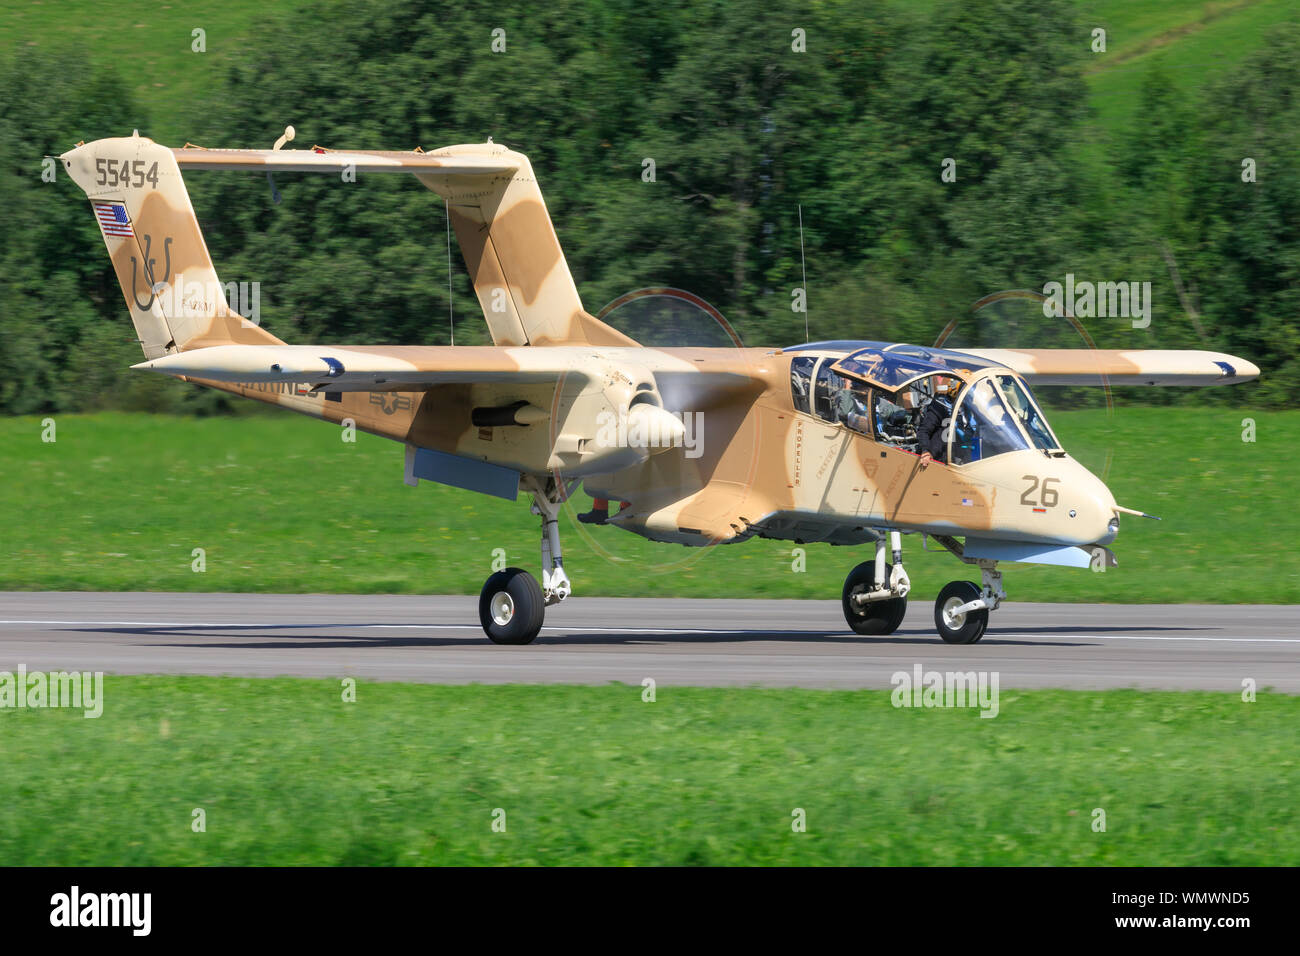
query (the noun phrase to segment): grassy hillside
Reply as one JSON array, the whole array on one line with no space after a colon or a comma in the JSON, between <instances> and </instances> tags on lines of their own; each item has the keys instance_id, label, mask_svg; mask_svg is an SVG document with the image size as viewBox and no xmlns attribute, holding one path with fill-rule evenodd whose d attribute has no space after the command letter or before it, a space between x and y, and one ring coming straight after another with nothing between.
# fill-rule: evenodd
<instances>
[{"instance_id":1,"label":"grassy hillside","mask_svg":"<svg viewBox=\"0 0 1300 956\"><path fill-rule=\"evenodd\" d=\"M168 145L180 146L195 133L188 120L204 90L215 85L223 69L265 15L270 5L254 0L177 0L168 4L149 0L3 0L0 4L0 44L15 50L71 50L83 55L91 68L111 65L135 93L138 103L147 104L148 116L141 119L141 133ZM129 134L130 130L98 129L93 116L87 116L81 135L87 139ZM194 29L205 30L205 53L192 51ZM279 130L265 143L220 144L269 147Z\"/></svg>"},{"instance_id":2,"label":"grassy hillside","mask_svg":"<svg viewBox=\"0 0 1300 956\"><path fill-rule=\"evenodd\" d=\"M99 720L68 710L0 710L0 760L14 768L75 767L77 772L0 775L0 865L834 864L839 865L1286 865L1300 854L1293 797L1299 781L1293 740L1300 698L1266 694L1249 704L1230 694L1042 691L1003 693L995 720L970 709L894 709L888 692L660 688L655 703L642 703L640 687L478 686L455 687L360 683L354 703L342 703L339 681L108 676ZM795 809L805 813L806 833L792 830ZM206 832L191 830L196 808L205 814ZM1092 829L1097 809L1105 811L1105 833Z\"/></svg>"},{"instance_id":3,"label":"grassy hillside","mask_svg":"<svg viewBox=\"0 0 1300 956\"><path fill-rule=\"evenodd\" d=\"M1107 52L1091 54L1086 73L1099 128L1112 132L1129 128L1135 123L1137 106L1136 92L1142 75L1155 66L1164 71L1178 89L1192 94L1257 48L1272 25L1297 15L1292 0L1224 0L1220 2L1179 2L1175 0L1080 0L1077 5L1090 43L1091 29L1099 26L1107 31Z\"/></svg>"},{"instance_id":4,"label":"grassy hillside","mask_svg":"<svg viewBox=\"0 0 1300 956\"><path fill-rule=\"evenodd\" d=\"M35 47L83 50L92 66L112 62L151 111L143 133L170 145L181 145L195 133L188 121L192 102L212 83L266 16L269 6L259 0L187 0L161 4L136 0L109 3L102 0L3 0L0 4L0 43L17 50ZM1133 122L1139 79L1152 64L1160 63L1178 87L1190 93L1256 48L1270 27L1295 13L1292 0L1224 0L1220 2L1187 2L1183 0L1076 0L1083 32L1079 42L1087 49L1093 26L1107 30L1107 52L1093 56L1087 73L1098 130L1109 133L1127 129ZM206 53L192 53L192 30L206 30ZM91 116L84 134L87 139L124 132L94 128ZM269 146L279 131L257 131L271 139L220 145ZM105 43L105 21L110 15L117 28L113 43ZM304 121L304 117L285 116L285 124Z\"/></svg>"},{"instance_id":5,"label":"grassy hillside","mask_svg":"<svg viewBox=\"0 0 1300 956\"><path fill-rule=\"evenodd\" d=\"M411 489L402 483L402 447L361 433L354 445L342 442L337 427L286 413L206 419L108 413L57 417L57 442L43 443L39 418L0 419L0 485L6 489L6 527L0 554L0 589L478 593L499 547L513 564L536 570L538 525L523 499L513 503L427 483ZM1065 446L1098 474L1104 472L1120 504L1162 516L1162 522L1126 518L1115 546L1121 566L1104 574L1031 565L1007 565L1006 585L1013 601L1300 602L1300 559L1294 476L1300 468L1300 412L1254 413L1258 441L1242 443L1242 412L1216 407L1057 412L1052 420ZM590 501L580 493L561 519L568 569L578 595L838 598L844 577L871 549L808 545L806 573L792 571L791 543L758 540L706 549L652 543L615 528L582 526L573 519ZM907 539L907 559L917 601L929 601L946 582L970 573L947 554L923 554L917 538ZM203 574L190 569L196 547L207 555Z\"/></svg>"}]
</instances>

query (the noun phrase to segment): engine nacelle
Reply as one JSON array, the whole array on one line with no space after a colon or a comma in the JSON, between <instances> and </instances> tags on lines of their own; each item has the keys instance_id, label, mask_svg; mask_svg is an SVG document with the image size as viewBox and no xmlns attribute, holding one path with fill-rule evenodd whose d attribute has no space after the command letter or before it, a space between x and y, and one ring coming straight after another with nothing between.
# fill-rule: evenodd
<instances>
[{"instance_id":1,"label":"engine nacelle","mask_svg":"<svg viewBox=\"0 0 1300 956\"><path fill-rule=\"evenodd\" d=\"M623 364L608 370L605 382L599 392L594 391L575 404L554 444L548 467L576 475L616 471L642 463L650 456L684 444L685 428L680 418L663 408L663 402L653 375L648 369Z\"/></svg>"}]
</instances>

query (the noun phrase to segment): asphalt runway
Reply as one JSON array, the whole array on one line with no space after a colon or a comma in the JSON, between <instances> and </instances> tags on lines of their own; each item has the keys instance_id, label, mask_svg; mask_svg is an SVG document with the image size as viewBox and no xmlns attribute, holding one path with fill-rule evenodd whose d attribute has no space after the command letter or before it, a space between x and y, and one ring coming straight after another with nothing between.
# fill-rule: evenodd
<instances>
[{"instance_id":1,"label":"asphalt runway","mask_svg":"<svg viewBox=\"0 0 1300 956\"><path fill-rule=\"evenodd\" d=\"M993 614L984 640L973 646L946 646L933 632L931 601L913 601L900 630L889 637L859 637L846 629L837 601L803 601L573 598L547 611L547 625L532 646L506 647L490 644L477 624L477 597L135 593L0 593L0 670L83 670L126 673L334 676L426 682L500 682L640 683L649 676L660 685L748 685L886 689L899 669L997 671L1001 687L1208 689L1239 692L1248 677L1260 687L1300 694L1300 631L1293 606L1007 604Z\"/></svg>"}]
</instances>

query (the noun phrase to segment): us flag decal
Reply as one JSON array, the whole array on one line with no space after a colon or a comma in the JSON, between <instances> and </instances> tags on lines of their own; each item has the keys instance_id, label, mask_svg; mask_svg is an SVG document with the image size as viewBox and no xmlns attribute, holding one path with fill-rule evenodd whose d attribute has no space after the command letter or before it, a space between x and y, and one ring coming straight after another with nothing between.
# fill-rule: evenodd
<instances>
[{"instance_id":1,"label":"us flag decal","mask_svg":"<svg viewBox=\"0 0 1300 956\"><path fill-rule=\"evenodd\" d=\"M105 236L128 238L134 237L129 217L124 203L112 201L92 201L97 219Z\"/></svg>"}]
</instances>

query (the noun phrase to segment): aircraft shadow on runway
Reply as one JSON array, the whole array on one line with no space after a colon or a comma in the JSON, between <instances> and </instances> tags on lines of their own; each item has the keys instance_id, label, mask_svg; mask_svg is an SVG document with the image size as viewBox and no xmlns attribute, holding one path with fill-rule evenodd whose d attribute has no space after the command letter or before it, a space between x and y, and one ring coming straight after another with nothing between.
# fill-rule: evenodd
<instances>
[{"instance_id":1,"label":"aircraft shadow on runway","mask_svg":"<svg viewBox=\"0 0 1300 956\"><path fill-rule=\"evenodd\" d=\"M147 625L72 629L85 633L110 633L145 637L177 637L191 640L159 643L148 646L241 649L281 649L437 647L489 646L486 636L476 638L445 636L364 636L353 633L328 636L314 632L330 630L345 631L369 625L353 624L273 625L260 624L203 626ZM653 630L636 631L563 633L563 626L546 627L532 646L574 645L578 646L754 643L759 642L881 646L904 645L948 646L928 628L904 629L887 636L861 636L846 631L722 630L667 635ZM1098 646L1086 640L1077 641L1010 639L1001 635L1030 634L1088 635L1092 634L1211 630L1220 628L1189 626L1144 626L1130 627L1082 625L1076 626L1022 627L997 628L980 641L981 646L1071 647ZM247 631L272 632L289 630L306 632L302 636L277 640L219 641L211 638L231 637L230 632ZM400 629L402 625L384 624L385 629ZM468 624L464 631L478 630Z\"/></svg>"}]
</instances>

